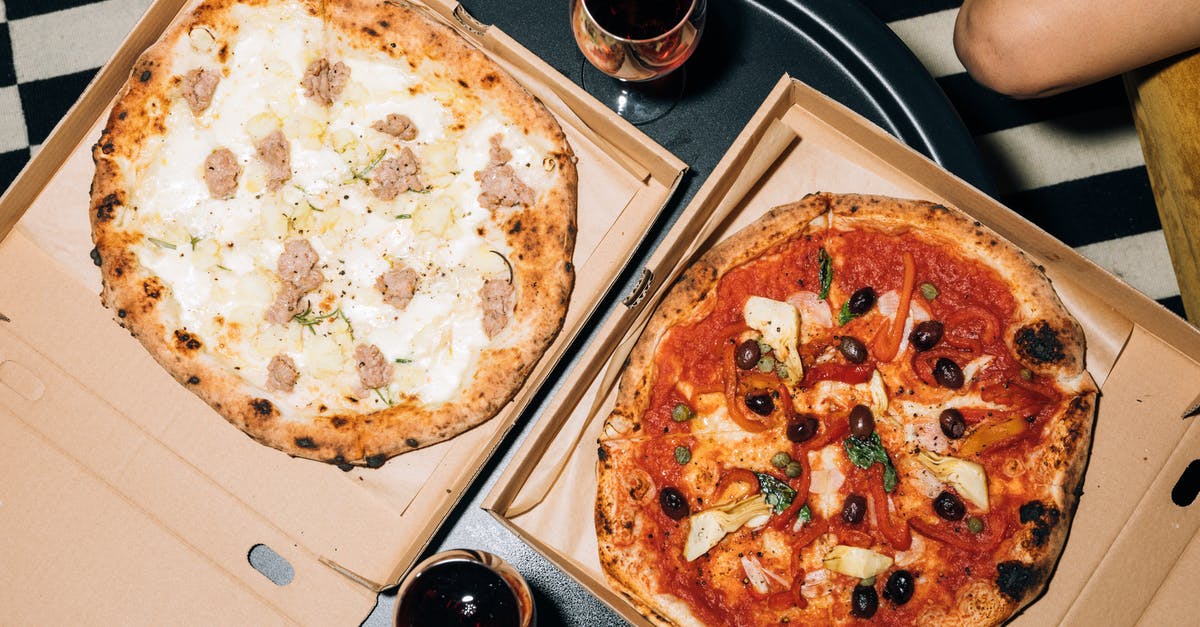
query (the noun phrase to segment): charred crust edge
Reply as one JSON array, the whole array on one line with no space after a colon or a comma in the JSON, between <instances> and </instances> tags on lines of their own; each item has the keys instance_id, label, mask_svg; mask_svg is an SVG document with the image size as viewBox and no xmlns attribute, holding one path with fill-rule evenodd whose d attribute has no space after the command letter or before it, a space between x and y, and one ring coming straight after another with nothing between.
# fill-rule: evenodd
<instances>
[{"instance_id":1,"label":"charred crust edge","mask_svg":"<svg viewBox=\"0 0 1200 627\"><path fill-rule=\"evenodd\" d=\"M1064 346L1059 336L1059 332L1045 321L1040 321L1034 324L1022 327L1015 334L1014 341L1020 354L1025 357L1039 363L1054 363L1065 359Z\"/></svg>"}]
</instances>

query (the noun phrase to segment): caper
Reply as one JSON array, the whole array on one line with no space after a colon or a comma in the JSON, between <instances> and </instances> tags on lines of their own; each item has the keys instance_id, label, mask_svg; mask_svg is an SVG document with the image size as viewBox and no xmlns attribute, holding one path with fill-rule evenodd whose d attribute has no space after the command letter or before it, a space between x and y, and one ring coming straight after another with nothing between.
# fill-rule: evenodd
<instances>
[{"instance_id":1,"label":"caper","mask_svg":"<svg viewBox=\"0 0 1200 627\"><path fill-rule=\"evenodd\" d=\"M758 370L765 374L770 373L776 369L776 360L769 355L761 357L757 365Z\"/></svg>"},{"instance_id":2,"label":"caper","mask_svg":"<svg viewBox=\"0 0 1200 627\"><path fill-rule=\"evenodd\" d=\"M959 389L964 385L965 381L964 375L960 367L951 359L944 357L939 357L935 363L933 370L933 375L936 382L942 386L951 389Z\"/></svg>"},{"instance_id":3,"label":"caper","mask_svg":"<svg viewBox=\"0 0 1200 627\"><path fill-rule=\"evenodd\" d=\"M774 402L770 395L766 393L751 393L746 395L745 399L745 403L748 409L757 414L763 416L770 415L774 410Z\"/></svg>"},{"instance_id":4,"label":"caper","mask_svg":"<svg viewBox=\"0 0 1200 627\"><path fill-rule=\"evenodd\" d=\"M734 357L735 364L740 368L744 370L748 370L756 366L761 356L761 352L757 341L753 339L749 339L740 343L735 350Z\"/></svg>"},{"instance_id":5,"label":"caper","mask_svg":"<svg viewBox=\"0 0 1200 627\"><path fill-rule=\"evenodd\" d=\"M788 425L786 431L786 437L791 441L797 443L801 443L812 439L816 434L819 428L819 421L814 417L810 415L796 415Z\"/></svg>"},{"instance_id":6,"label":"caper","mask_svg":"<svg viewBox=\"0 0 1200 627\"><path fill-rule=\"evenodd\" d=\"M691 460L691 451L685 446L677 446L674 451L674 457L678 464L685 465Z\"/></svg>"},{"instance_id":7,"label":"caper","mask_svg":"<svg viewBox=\"0 0 1200 627\"><path fill-rule=\"evenodd\" d=\"M876 295L874 290L871 286L866 286L855 291L851 296L848 302L848 309L850 313L856 316L860 316L869 311L876 301Z\"/></svg>"},{"instance_id":8,"label":"caper","mask_svg":"<svg viewBox=\"0 0 1200 627\"><path fill-rule=\"evenodd\" d=\"M672 419L676 422L684 422L689 420L694 417L694 413L687 404L680 402L675 405L672 409L671 414Z\"/></svg>"},{"instance_id":9,"label":"caper","mask_svg":"<svg viewBox=\"0 0 1200 627\"><path fill-rule=\"evenodd\" d=\"M839 350L848 361L855 364L860 364L866 361L868 357L868 352L867 348L863 342L851 336L842 336L839 343Z\"/></svg>"},{"instance_id":10,"label":"caper","mask_svg":"<svg viewBox=\"0 0 1200 627\"><path fill-rule=\"evenodd\" d=\"M790 478L798 478L803 472L803 467L800 462L792 460L788 463L784 469L785 475Z\"/></svg>"},{"instance_id":11,"label":"caper","mask_svg":"<svg viewBox=\"0 0 1200 627\"><path fill-rule=\"evenodd\" d=\"M909 601L913 595L915 582L912 573L906 570L897 570L890 575L885 585L883 593L883 597L888 600L897 605L903 605Z\"/></svg>"},{"instance_id":12,"label":"caper","mask_svg":"<svg viewBox=\"0 0 1200 627\"><path fill-rule=\"evenodd\" d=\"M670 518L674 520L680 520L686 517L690 514L690 508L685 498L680 491L673 487L666 487L659 491L659 500L660 506L665 514Z\"/></svg>"},{"instance_id":13,"label":"caper","mask_svg":"<svg viewBox=\"0 0 1200 627\"><path fill-rule=\"evenodd\" d=\"M972 533L977 534L982 532L984 527L984 523L980 518L972 516L967 520L967 524L968 530Z\"/></svg>"},{"instance_id":14,"label":"caper","mask_svg":"<svg viewBox=\"0 0 1200 627\"><path fill-rule=\"evenodd\" d=\"M933 501L933 508L936 514L945 520L956 521L960 520L964 517L966 512L964 504L960 498L951 492L945 491L941 491Z\"/></svg>"},{"instance_id":15,"label":"caper","mask_svg":"<svg viewBox=\"0 0 1200 627\"><path fill-rule=\"evenodd\" d=\"M791 456L786 452L780 451L773 456L770 461L771 465L777 468L782 469L786 467L792 460Z\"/></svg>"},{"instance_id":16,"label":"caper","mask_svg":"<svg viewBox=\"0 0 1200 627\"><path fill-rule=\"evenodd\" d=\"M935 320L929 320L918 323L909 336L910 341L916 350L921 351L926 351L932 349L939 343L943 336L944 328L943 323Z\"/></svg>"},{"instance_id":17,"label":"caper","mask_svg":"<svg viewBox=\"0 0 1200 627\"><path fill-rule=\"evenodd\" d=\"M851 613L854 617L867 619L872 617L876 612L878 608L878 596L873 586L856 585L852 593L852 602Z\"/></svg>"},{"instance_id":18,"label":"caper","mask_svg":"<svg viewBox=\"0 0 1200 627\"><path fill-rule=\"evenodd\" d=\"M955 408L947 408L940 413L939 418L939 424L943 433L947 438L954 439L960 439L965 433L966 426L962 412Z\"/></svg>"},{"instance_id":19,"label":"caper","mask_svg":"<svg viewBox=\"0 0 1200 627\"><path fill-rule=\"evenodd\" d=\"M867 502L864 496L856 494L851 494L846 497L841 515L843 521L849 524L856 524L862 521L866 513L867 507Z\"/></svg>"},{"instance_id":20,"label":"caper","mask_svg":"<svg viewBox=\"0 0 1200 627\"><path fill-rule=\"evenodd\" d=\"M874 432L875 426L875 421L870 408L862 404L858 404L851 409L848 417L850 433L857 438L864 439L868 437Z\"/></svg>"}]
</instances>

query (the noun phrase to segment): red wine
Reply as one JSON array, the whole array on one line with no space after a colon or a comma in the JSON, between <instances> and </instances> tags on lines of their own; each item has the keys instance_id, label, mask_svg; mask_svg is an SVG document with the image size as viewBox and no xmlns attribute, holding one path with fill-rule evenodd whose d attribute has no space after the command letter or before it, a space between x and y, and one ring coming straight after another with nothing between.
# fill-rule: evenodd
<instances>
[{"instance_id":1,"label":"red wine","mask_svg":"<svg viewBox=\"0 0 1200 627\"><path fill-rule=\"evenodd\" d=\"M520 627L520 612L517 599L509 585L495 572L483 565L464 559L436 564L420 573L406 590L403 598L398 600L397 624L401 626L426 627Z\"/></svg>"},{"instance_id":2,"label":"red wine","mask_svg":"<svg viewBox=\"0 0 1200 627\"><path fill-rule=\"evenodd\" d=\"M587 10L600 26L608 32L619 37L632 40L642 40L653 39L671 30L683 20L692 4L692 0L584 0Z\"/></svg>"}]
</instances>

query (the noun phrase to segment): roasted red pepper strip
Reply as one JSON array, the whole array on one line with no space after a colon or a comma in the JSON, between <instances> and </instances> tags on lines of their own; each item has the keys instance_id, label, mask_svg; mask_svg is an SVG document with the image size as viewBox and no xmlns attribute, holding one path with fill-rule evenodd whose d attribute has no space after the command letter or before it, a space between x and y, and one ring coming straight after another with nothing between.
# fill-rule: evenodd
<instances>
[{"instance_id":1,"label":"roasted red pepper strip","mask_svg":"<svg viewBox=\"0 0 1200 627\"><path fill-rule=\"evenodd\" d=\"M984 531L978 534L956 532L949 523L934 524L928 523L919 518L911 518L908 522L911 528L925 536L968 552L985 552L994 550L1003 537L1004 526L999 524L992 516L984 518ZM959 523L965 529L966 523Z\"/></svg>"},{"instance_id":2,"label":"roasted red pepper strip","mask_svg":"<svg viewBox=\"0 0 1200 627\"><path fill-rule=\"evenodd\" d=\"M851 365L836 363L826 363L812 366L807 369L801 385L807 387L823 380L832 380L852 384L860 384L869 381L875 369L875 365L871 363Z\"/></svg>"},{"instance_id":3,"label":"roasted red pepper strip","mask_svg":"<svg viewBox=\"0 0 1200 627\"><path fill-rule=\"evenodd\" d=\"M869 477L869 490L873 505L878 529L894 549L901 551L909 549L911 545L911 533L907 524L901 523L898 527L892 520L886 492L883 485L883 465L877 463L872 465L868 471Z\"/></svg>"},{"instance_id":4,"label":"roasted red pepper strip","mask_svg":"<svg viewBox=\"0 0 1200 627\"><path fill-rule=\"evenodd\" d=\"M734 358L736 347L733 343L727 342L724 351L724 390L728 413L732 420L744 430L753 433L761 432L768 428L769 424L761 417L748 411L739 393L738 376L738 371Z\"/></svg>"},{"instance_id":5,"label":"roasted red pepper strip","mask_svg":"<svg viewBox=\"0 0 1200 627\"><path fill-rule=\"evenodd\" d=\"M944 321L945 327L944 341L949 345L968 350L976 355L983 352L983 347L993 344L999 336L1000 324L994 314L978 306L969 305L948 315Z\"/></svg>"},{"instance_id":6,"label":"roasted red pepper strip","mask_svg":"<svg viewBox=\"0 0 1200 627\"><path fill-rule=\"evenodd\" d=\"M790 480L788 485L797 491L791 505L782 512L772 517L770 524L772 528L782 530L789 529L795 522L796 516L800 508L804 506L808 499L811 480L810 469L806 453L802 451L793 460L800 463L802 470L800 475Z\"/></svg>"},{"instance_id":7,"label":"roasted red pepper strip","mask_svg":"<svg viewBox=\"0 0 1200 627\"><path fill-rule=\"evenodd\" d=\"M712 504L720 504L731 503L745 498L760 491L759 481L752 471L742 468L732 468L723 473L714 489L713 493L709 500Z\"/></svg>"},{"instance_id":8,"label":"roasted red pepper strip","mask_svg":"<svg viewBox=\"0 0 1200 627\"><path fill-rule=\"evenodd\" d=\"M794 540L794 545L798 552L806 547L829 530L828 520L815 518L803 526Z\"/></svg>"},{"instance_id":9,"label":"roasted red pepper strip","mask_svg":"<svg viewBox=\"0 0 1200 627\"><path fill-rule=\"evenodd\" d=\"M900 299L897 311L889 331L881 336L875 336L881 340L874 342L875 346L872 352L879 362L889 362L896 357L902 338L906 320L908 316L912 292L914 287L916 270L914 257L907 250L903 254L904 273L902 285L899 292Z\"/></svg>"}]
</instances>

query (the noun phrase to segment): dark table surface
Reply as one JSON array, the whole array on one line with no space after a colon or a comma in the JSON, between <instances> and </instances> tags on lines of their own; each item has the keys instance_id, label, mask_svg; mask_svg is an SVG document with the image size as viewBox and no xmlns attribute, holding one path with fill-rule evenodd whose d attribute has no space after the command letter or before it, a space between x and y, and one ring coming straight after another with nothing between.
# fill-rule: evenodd
<instances>
[{"instance_id":1,"label":"dark table surface","mask_svg":"<svg viewBox=\"0 0 1200 627\"><path fill-rule=\"evenodd\" d=\"M700 46L688 64L683 98L668 115L639 128L689 165L689 173L622 277L597 313L612 311L660 237L692 198L740 131L784 73L800 79L850 107L968 181L987 190L991 184L968 132L936 83L889 28L853 0L709 0L707 25ZM477 548L496 553L514 565L531 584L542 625L604 625L624 622L608 608L479 508L496 479L540 414L552 390L552 384L531 406L431 543L426 555L449 548ZM584 60L570 35L567 2L466 0L463 4L482 23L495 25L576 83L581 83ZM364 625L384 625L389 619L395 597L386 592ZM591 329L585 329L571 354L580 354ZM556 374L564 373L572 364L564 363Z\"/></svg>"}]
</instances>

